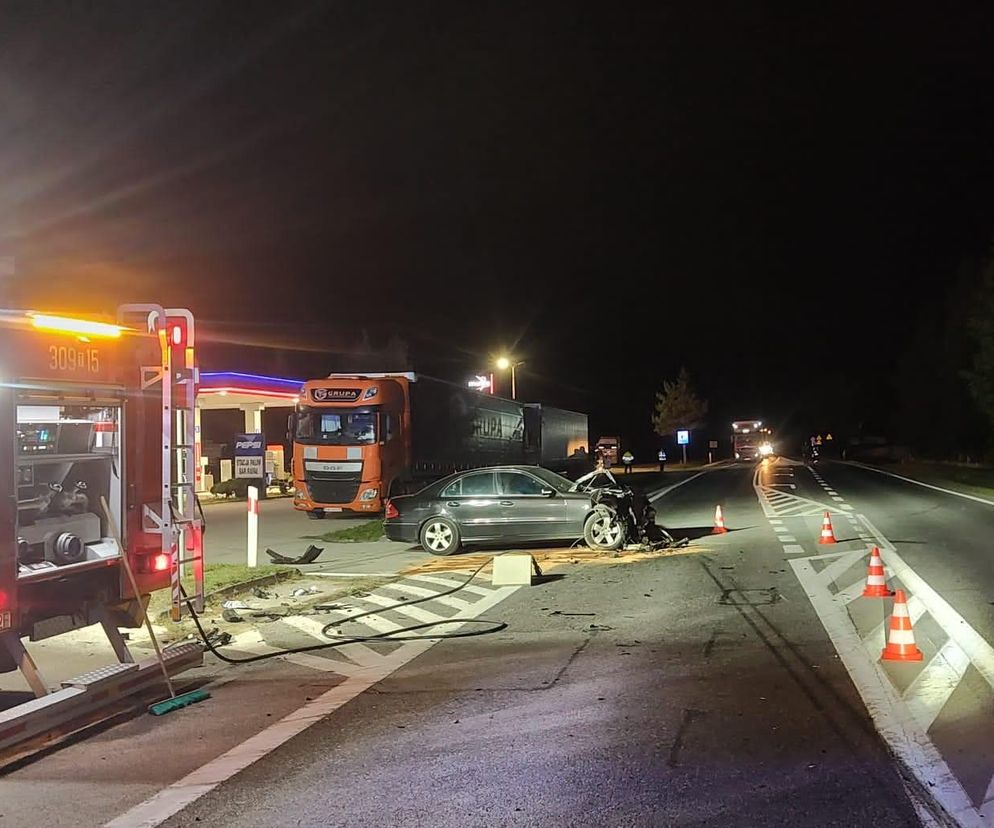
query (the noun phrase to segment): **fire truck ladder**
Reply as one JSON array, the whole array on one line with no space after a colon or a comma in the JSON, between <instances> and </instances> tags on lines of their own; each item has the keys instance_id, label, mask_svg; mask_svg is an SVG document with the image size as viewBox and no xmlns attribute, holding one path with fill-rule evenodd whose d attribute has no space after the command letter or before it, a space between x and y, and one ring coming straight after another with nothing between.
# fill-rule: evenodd
<instances>
[{"instance_id":1,"label":"fire truck ladder","mask_svg":"<svg viewBox=\"0 0 994 828\"><path fill-rule=\"evenodd\" d=\"M155 305L125 305L120 310L123 320L125 314L141 314L146 321L148 332L157 334L161 348L161 365L142 367L142 389L161 383L162 417L162 472L161 503L143 504L143 530L161 536L161 552L171 559L171 618L179 621L185 605L181 591L181 580L188 564L192 564L194 586L192 598L196 612L202 612L204 604L203 524L196 514L194 421L198 372L195 362L195 325L192 313L185 309L164 309ZM175 358L180 350L183 358Z\"/></svg>"}]
</instances>

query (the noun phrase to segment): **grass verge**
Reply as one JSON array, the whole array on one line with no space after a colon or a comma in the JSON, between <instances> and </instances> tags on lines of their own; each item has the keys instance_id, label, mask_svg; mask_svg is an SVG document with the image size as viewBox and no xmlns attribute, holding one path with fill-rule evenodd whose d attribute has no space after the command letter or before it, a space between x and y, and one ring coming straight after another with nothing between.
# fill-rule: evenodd
<instances>
[{"instance_id":1,"label":"grass verge","mask_svg":"<svg viewBox=\"0 0 994 828\"><path fill-rule=\"evenodd\" d=\"M332 543L369 542L380 540L384 537L384 528L381 520L370 520L359 525L344 529L330 531L320 535L304 536L308 539L314 539Z\"/></svg>"},{"instance_id":2,"label":"grass verge","mask_svg":"<svg viewBox=\"0 0 994 828\"><path fill-rule=\"evenodd\" d=\"M289 567L281 566L263 565L252 569L243 564L216 563L206 565L204 576L206 595L237 584L279 573L287 573ZM169 609L171 602L169 589L163 589L152 594L148 610L151 617L155 618L160 613ZM182 582L188 595L193 595L194 585L192 575L187 575Z\"/></svg>"}]
</instances>

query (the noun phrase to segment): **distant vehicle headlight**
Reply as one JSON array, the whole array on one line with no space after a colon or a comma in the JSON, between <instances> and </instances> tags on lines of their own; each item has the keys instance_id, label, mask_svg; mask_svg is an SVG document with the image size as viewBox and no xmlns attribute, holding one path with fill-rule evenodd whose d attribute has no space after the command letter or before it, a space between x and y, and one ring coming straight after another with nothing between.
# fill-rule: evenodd
<instances>
[{"instance_id":1,"label":"distant vehicle headlight","mask_svg":"<svg viewBox=\"0 0 994 828\"><path fill-rule=\"evenodd\" d=\"M773 452L773 446L769 443L765 443L759 446L759 453L763 456L770 456Z\"/></svg>"}]
</instances>

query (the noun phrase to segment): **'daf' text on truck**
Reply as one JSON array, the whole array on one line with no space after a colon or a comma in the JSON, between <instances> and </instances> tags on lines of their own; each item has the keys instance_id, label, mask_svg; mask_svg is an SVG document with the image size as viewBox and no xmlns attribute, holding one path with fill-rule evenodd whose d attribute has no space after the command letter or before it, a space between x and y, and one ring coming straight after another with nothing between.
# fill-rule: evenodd
<instances>
[{"instance_id":1,"label":"'daf' text on truck","mask_svg":"<svg viewBox=\"0 0 994 828\"><path fill-rule=\"evenodd\" d=\"M305 383L290 424L293 447L294 507L317 519L330 512L375 513L381 511L388 496L408 492L452 472L486 465L532 463L564 472L587 462L587 415L547 406L504 399L420 374L394 373L351 375L338 374Z\"/></svg>"}]
</instances>

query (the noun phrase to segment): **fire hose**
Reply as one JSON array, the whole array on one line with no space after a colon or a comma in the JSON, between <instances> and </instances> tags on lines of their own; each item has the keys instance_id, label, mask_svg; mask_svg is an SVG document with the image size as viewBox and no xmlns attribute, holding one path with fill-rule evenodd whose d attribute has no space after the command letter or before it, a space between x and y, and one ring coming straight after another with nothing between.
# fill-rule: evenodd
<instances>
[{"instance_id":1,"label":"fire hose","mask_svg":"<svg viewBox=\"0 0 994 828\"><path fill-rule=\"evenodd\" d=\"M312 652L354 643L373 642L399 642L472 637L495 633L507 628L507 623L483 618L473 619L450 618L401 628L392 631L370 635L349 635L335 636L330 632L333 628L349 621L354 621L366 616L421 603L453 594L465 588L489 562L485 561L462 582L456 586L430 596L403 601L326 624L321 633L332 640L326 643L285 649L244 657L234 657L226 655L210 640L190 599L181 585L182 596L206 649L223 662L230 664L246 664L288 655ZM436 628L446 624L473 625L486 625L486 628L426 635L412 634L420 630ZM319 610L323 605L318 605L314 610Z\"/></svg>"}]
</instances>

